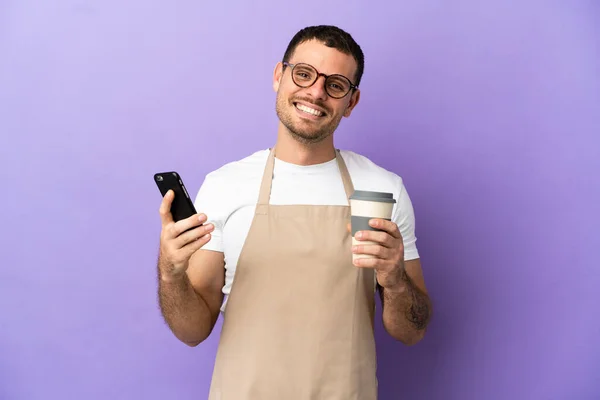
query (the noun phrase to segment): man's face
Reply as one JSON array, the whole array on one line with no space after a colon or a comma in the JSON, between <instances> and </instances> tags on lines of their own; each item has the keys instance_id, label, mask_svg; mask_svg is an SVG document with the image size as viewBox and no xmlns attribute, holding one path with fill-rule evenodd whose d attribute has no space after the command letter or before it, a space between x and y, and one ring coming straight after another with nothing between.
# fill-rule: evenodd
<instances>
[{"instance_id":1,"label":"man's face","mask_svg":"<svg viewBox=\"0 0 600 400\"><path fill-rule=\"evenodd\" d=\"M305 88L298 86L292 79L292 68L287 65L284 71L280 62L275 69L273 88L277 92L276 111L281 122L296 139L307 144L320 142L331 135L339 124L343 116L349 117L359 98L358 90L349 92L345 97L339 99L331 97L325 90L325 77L319 76L317 80L312 86ZM292 64L302 63L311 65L316 71L327 75L340 74L346 77L353 83L357 65L353 57L314 40L299 44L288 63ZM308 76L297 69L296 77L303 77ZM338 88L335 83L329 87Z\"/></svg>"}]
</instances>

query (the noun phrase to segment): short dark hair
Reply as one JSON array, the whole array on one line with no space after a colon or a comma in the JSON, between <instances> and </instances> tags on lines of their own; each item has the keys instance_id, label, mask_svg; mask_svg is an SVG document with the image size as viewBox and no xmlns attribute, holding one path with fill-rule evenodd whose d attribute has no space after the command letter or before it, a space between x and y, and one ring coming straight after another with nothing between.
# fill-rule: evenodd
<instances>
[{"instance_id":1,"label":"short dark hair","mask_svg":"<svg viewBox=\"0 0 600 400\"><path fill-rule=\"evenodd\" d=\"M329 47L334 48L345 54L352 55L357 64L357 70L355 76L355 85L359 86L364 70L364 55L360 47L349 33L335 26L327 25L320 25L316 26L311 26L304 28L295 34L291 40L286 50L282 62L289 62L294 52L298 45L304 42L312 40L316 40Z\"/></svg>"}]
</instances>

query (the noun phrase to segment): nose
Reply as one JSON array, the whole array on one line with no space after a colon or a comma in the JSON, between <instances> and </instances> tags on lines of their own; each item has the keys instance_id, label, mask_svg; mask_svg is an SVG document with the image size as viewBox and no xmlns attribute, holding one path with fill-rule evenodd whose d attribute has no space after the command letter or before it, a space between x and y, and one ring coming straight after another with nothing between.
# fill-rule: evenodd
<instances>
[{"instance_id":1,"label":"nose","mask_svg":"<svg viewBox=\"0 0 600 400\"><path fill-rule=\"evenodd\" d=\"M325 89L325 80L326 78L322 76L319 76L314 84L310 87L305 89L309 95L310 94L314 99L325 101L327 98L327 93Z\"/></svg>"}]
</instances>

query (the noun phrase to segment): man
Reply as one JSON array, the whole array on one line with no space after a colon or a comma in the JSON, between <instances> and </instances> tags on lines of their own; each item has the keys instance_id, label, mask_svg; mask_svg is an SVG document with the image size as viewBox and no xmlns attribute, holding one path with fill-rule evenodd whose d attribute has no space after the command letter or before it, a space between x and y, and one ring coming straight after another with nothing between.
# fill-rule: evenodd
<instances>
[{"instance_id":1,"label":"man","mask_svg":"<svg viewBox=\"0 0 600 400\"><path fill-rule=\"evenodd\" d=\"M374 295L378 289L383 303L383 324L390 335L408 345L416 344L423 336L432 312L415 243L413 209L401 178L353 152L335 150L333 135L342 117L349 117L360 100L359 85L364 66L363 52L348 33L330 25L303 28L291 41L282 61L275 66L273 80L279 126L274 149L262 150L208 174L195 200L199 215L174 223L169 210L174 193L168 192L160 207L162 226L159 263L159 295L162 312L176 338L193 347L208 338L221 312L224 319L210 391L209 400L302 400L306 399L373 400L377 398L375 347L373 331ZM348 200L354 189L391 192L397 200L392 221L374 219L370 222L378 231L358 232L355 239L373 241L378 244L352 246ZM352 262L352 252L377 256Z\"/></svg>"}]
</instances>

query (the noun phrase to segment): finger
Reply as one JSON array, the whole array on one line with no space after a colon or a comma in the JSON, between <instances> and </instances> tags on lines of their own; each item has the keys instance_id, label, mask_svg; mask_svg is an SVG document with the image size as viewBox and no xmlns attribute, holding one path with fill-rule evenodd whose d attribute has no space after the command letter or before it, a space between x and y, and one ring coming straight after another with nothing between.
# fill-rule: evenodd
<instances>
[{"instance_id":1,"label":"finger","mask_svg":"<svg viewBox=\"0 0 600 400\"><path fill-rule=\"evenodd\" d=\"M201 225L207 221L207 215L200 213L202 214L196 214L175 223L173 227L173 233L174 237L176 237L187 231L192 229Z\"/></svg>"},{"instance_id":2,"label":"finger","mask_svg":"<svg viewBox=\"0 0 600 400\"><path fill-rule=\"evenodd\" d=\"M371 255L384 260L389 258L390 254L390 249L379 245L356 245L352 247L352 251L354 254L358 254Z\"/></svg>"},{"instance_id":3,"label":"finger","mask_svg":"<svg viewBox=\"0 0 600 400\"><path fill-rule=\"evenodd\" d=\"M355 238L359 241L370 241L375 242L381 245L386 247L391 248L395 247L395 239L391 235L384 231L360 231L356 233Z\"/></svg>"},{"instance_id":4,"label":"finger","mask_svg":"<svg viewBox=\"0 0 600 400\"><path fill-rule=\"evenodd\" d=\"M186 252L185 257L189 260L196 251L197 251L209 242L212 236L210 233L204 235L198 239L186 245L186 246L181 250Z\"/></svg>"},{"instance_id":5,"label":"finger","mask_svg":"<svg viewBox=\"0 0 600 400\"><path fill-rule=\"evenodd\" d=\"M175 263L182 265L188 263L194 253L203 246L211 240L211 234L206 234L195 240L189 243L182 248L172 249L172 258Z\"/></svg>"},{"instance_id":6,"label":"finger","mask_svg":"<svg viewBox=\"0 0 600 400\"><path fill-rule=\"evenodd\" d=\"M177 249L185 247L187 245L200 239L207 234L214 230L214 224L207 224L202 226L196 227L183 233L179 236L177 238L174 243Z\"/></svg>"},{"instance_id":7,"label":"finger","mask_svg":"<svg viewBox=\"0 0 600 400\"><path fill-rule=\"evenodd\" d=\"M391 221L383 219L371 219L368 224L374 228L382 230L388 233L395 238L402 238L397 224Z\"/></svg>"},{"instance_id":8,"label":"finger","mask_svg":"<svg viewBox=\"0 0 600 400\"><path fill-rule=\"evenodd\" d=\"M174 196L174 192L170 189L165 195L162 200L160 205L159 212L161 219L162 225L164 226L168 224L173 222L172 215L170 211L171 206Z\"/></svg>"},{"instance_id":9,"label":"finger","mask_svg":"<svg viewBox=\"0 0 600 400\"><path fill-rule=\"evenodd\" d=\"M370 268L378 270L385 270L386 265L387 261L380 258L356 258L353 262L355 266L363 268Z\"/></svg>"}]
</instances>

